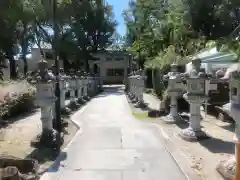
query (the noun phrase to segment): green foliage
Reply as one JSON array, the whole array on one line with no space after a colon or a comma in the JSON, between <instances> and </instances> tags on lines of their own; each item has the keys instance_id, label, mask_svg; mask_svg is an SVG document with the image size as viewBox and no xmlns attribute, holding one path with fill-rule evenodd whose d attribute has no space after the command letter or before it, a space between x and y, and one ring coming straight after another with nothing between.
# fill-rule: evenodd
<instances>
[{"instance_id":1,"label":"green foliage","mask_svg":"<svg viewBox=\"0 0 240 180\"><path fill-rule=\"evenodd\" d=\"M240 2L236 0L212 0L208 1L190 0L176 0L172 1L156 0L137 0L130 3L128 9L124 11L123 15L127 26L126 44L130 47L127 49L138 54L139 65L144 64L147 67L161 67L174 62L185 63L188 56L194 54L204 48L208 48L219 44L218 41L223 37L227 37L239 23ZM235 46L233 42L230 46ZM211 40L211 44L207 42ZM146 64L145 61L149 61Z\"/></svg>"},{"instance_id":2,"label":"green foliage","mask_svg":"<svg viewBox=\"0 0 240 180\"><path fill-rule=\"evenodd\" d=\"M0 115L1 119L6 119L10 117L12 117L25 112L29 112L35 108L34 101L35 101L36 89L31 86L29 84L27 88L24 88L20 91L12 94L12 95L5 97L4 101L0 104ZM7 86L9 85L4 85Z\"/></svg>"},{"instance_id":3,"label":"green foliage","mask_svg":"<svg viewBox=\"0 0 240 180\"><path fill-rule=\"evenodd\" d=\"M58 49L60 57L64 60L64 65L68 68L70 63L69 59L73 60L73 67L79 68L80 61L87 60L92 52L104 49L113 43L112 35L113 35L115 31L116 22L114 18L111 6L106 3L102 5L102 0L57 0L55 19L53 16L53 1L45 0L2 0L0 4L0 24L1 28L0 41L0 49L1 55L7 57L10 61L10 72L11 78L17 78L16 65L13 56L20 51L19 48L15 48L20 45L23 56L25 75L27 74L28 69L27 62L25 57L29 52L33 44L37 44L41 49L41 44L45 43L49 43ZM54 45L52 34L49 33L49 29L58 30L57 37L57 41Z\"/></svg>"}]
</instances>

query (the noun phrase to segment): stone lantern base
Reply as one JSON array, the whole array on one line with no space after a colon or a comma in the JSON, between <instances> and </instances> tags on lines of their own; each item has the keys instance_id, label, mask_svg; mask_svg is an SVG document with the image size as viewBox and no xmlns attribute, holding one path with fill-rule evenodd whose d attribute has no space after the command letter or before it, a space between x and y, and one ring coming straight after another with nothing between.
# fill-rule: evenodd
<instances>
[{"instance_id":1,"label":"stone lantern base","mask_svg":"<svg viewBox=\"0 0 240 180\"><path fill-rule=\"evenodd\" d=\"M43 147L48 148L56 148L59 144L62 145L63 143L63 135L59 133L55 130L54 129L50 130L45 129L42 133L35 138L31 143L31 145L37 148Z\"/></svg>"},{"instance_id":2,"label":"stone lantern base","mask_svg":"<svg viewBox=\"0 0 240 180\"><path fill-rule=\"evenodd\" d=\"M69 109L72 110L77 110L79 108L80 104L79 104L75 101L70 101L69 105L68 106Z\"/></svg>"},{"instance_id":3,"label":"stone lantern base","mask_svg":"<svg viewBox=\"0 0 240 180\"><path fill-rule=\"evenodd\" d=\"M216 169L217 169L217 171L225 178L223 179L232 180L232 178L235 174L236 164L236 160L234 155L233 157L232 157L229 159L225 161L221 161L218 165Z\"/></svg>"},{"instance_id":4,"label":"stone lantern base","mask_svg":"<svg viewBox=\"0 0 240 180\"><path fill-rule=\"evenodd\" d=\"M135 98L134 94L130 92L129 93L128 95L131 100Z\"/></svg>"},{"instance_id":5,"label":"stone lantern base","mask_svg":"<svg viewBox=\"0 0 240 180\"><path fill-rule=\"evenodd\" d=\"M86 101L89 101L90 99L91 98L87 95L86 95L82 98Z\"/></svg>"},{"instance_id":6,"label":"stone lantern base","mask_svg":"<svg viewBox=\"0 0 240 180\"><path fill-rule=\"evenodd\" d=\"M134 104L138 102L138 101L137 97L133 97L131 100L133 104L134 102Z\"/></svg>"},{"instance_id":7,"label":"stone lantern base","mask_svg":"<svg viewBox=\"0 0 240 180\"><path fill-rule=\"evenodd\" d=\"M146 108L148 106L142 101L138 101L136 105L137 108Z\"/></svg>"},{"instance_id":8,"label":"stone lantern base","mask_svg":"<svg viewBox=\"0 0 240 180\"><path fill-rule=\"evenodd\" d=\"M171 116L173 115L169 114L168 115L163 117L163 121L167 124L173 124L177 122L177 121L181 121L183 119L180 117L181 116L177 114L176 116ZM164 113L163 111L162 113Z\"/></svg>"},{"instance_id":9,"label":"stone lantern base","mask_svg":"<svg viewBox=\"0 0 240 180\"><path fill-rule=\"evenodd\" d=\"M77 102L80 104L85 104L86 103L86 99L85 101L82 97L80 98L78 98Z\"/></svg>"},{"instance_id":10,"label":"stone lantern base","mask_svg":"<svg viewBox=\"0 0 240 180\"><path fill-rule=\"evenodd\" d=\"M184 140L189 141L196 141L206 139L210 138L209 137L204 131L200 130L196 131L194 130L190 127L189 127L186 129L182 130L179 134Z\"/></svg>"},{"instance_id":11,"label":"stone lantern base","mask_svg":"<svg viewBox=\"0 0 240 180\"><path fill-rule=\"evenodd\" d=\"M66 115L67 116L71 114L71 109L67 108L69 107L65 107L61 109L61 113L62 115Z\"/></svg>"}]
</instances>

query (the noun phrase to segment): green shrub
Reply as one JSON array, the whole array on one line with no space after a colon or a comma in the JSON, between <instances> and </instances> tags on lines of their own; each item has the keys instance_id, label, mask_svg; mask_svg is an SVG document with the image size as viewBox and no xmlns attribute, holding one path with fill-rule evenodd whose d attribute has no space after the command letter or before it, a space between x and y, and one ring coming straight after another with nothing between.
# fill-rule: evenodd
<instances>
[{"instance_id":1,"label":"green shrub","mask_svg":"<svg viewBox=\"0 0 240 180\"><path fill-rule=\"evenodd\" d=\"M36 94L36 89L25 81L20 81L22 82L13 82L5 85L1 87L4 90L0 91L1 94L0 99L1 97L0 110L0 116L3 120L4 119L18 115L22 113L32 111L36 106L34 105Z\"/></svg>"}]
</instances>

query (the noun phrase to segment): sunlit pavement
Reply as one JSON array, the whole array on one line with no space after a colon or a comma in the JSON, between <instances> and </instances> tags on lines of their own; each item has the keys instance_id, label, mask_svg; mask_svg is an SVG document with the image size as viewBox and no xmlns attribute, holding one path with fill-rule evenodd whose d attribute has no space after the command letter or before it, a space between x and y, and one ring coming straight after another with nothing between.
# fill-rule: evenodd
<instances>
[{"instance_id":1,"label":"sunlit pavement","mask_svg":"<svg viewBox=\"0 0 240 180\"><path fill-rule=\"evenodd\" d=\"M41 179L78 180L185 180L187 179L175 162L162 143L160 135L157 128L148 124L135 119L132 115L125 96L123 92L123 86L109 86L104 88L104 92L90 102L82 113L77 113L74 117L81 126L81 133L78 133L66 150L66 155L65 159L61 161L57 170L48 173Z\"/></svg>"}]
</instances>

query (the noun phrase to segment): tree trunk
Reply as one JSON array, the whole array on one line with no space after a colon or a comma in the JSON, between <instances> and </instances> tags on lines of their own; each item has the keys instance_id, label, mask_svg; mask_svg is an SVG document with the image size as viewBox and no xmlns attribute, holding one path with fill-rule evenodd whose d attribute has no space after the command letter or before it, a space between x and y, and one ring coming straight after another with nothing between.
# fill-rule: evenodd
<instances>
[{"instance_id":1,"label":"tree trunk","mask_svg":"<svg viewBox=\"0 0 240 180\"><path fill-rule=\"evenodd\" d=\"M23 57L24 67L24 75L26 78L28 70L28 65L27 61L26 56Z\"/></svg>"},{"instance_id":2,"label":"tree trunk","mask_svg":"<svg viewBox=\"0 0 240 180\"><path fill-rule=\"evenodd\" d=\"M88 60L85 56L85 64L84 62L85 66L85 71L88 72L89 72L89 67Z\"/></svg>"},{"instance_id":3,"label":"tree trunk","mask_svg":"<svg viewBox=\"0 0 240 180\"><path fill-rule=\"evenodd\" d=\"M9 59L10 67L10 78L12 79L16 79L17 77L16 66L16 62L13 55L13 47L9 47L7 51L6 52L7 58Z\"/></svg>"},{"instance_id":4,"label":"tree trunk","mask_svg":"<svg viewBox=\"0 0 240 180\"><path fill-rule=\"evenodd\" d=\"M156 90L155 77L155 72L154 74L155 70L154 69L150 70L152 71L152 83L154 91Z\"/></svg>"},{"instance_id":5,"label":"tree trunk","mask_svg":"<svg viewBox=\"0 0 240 180\"><path fill-rule=\"evenodd\" d=\"M27 48L28 48L26 40L23 40L22 47L23 62L24 64L24 76L26 77L28 70L28 64L26 56L27 54Z\"/></svg>"},{"instance_id":6,"label":"tree trunk","mask_svg":"<svg viewBox=\"0 0 240 180\"><path fill-rule=\"evenodd\" d=\"M62 53L60 53L60 56L63 61L63 67L65 72L67 72L71 67L71 66L67 58L66 54Z\"/></svg>"}]
</instances>

